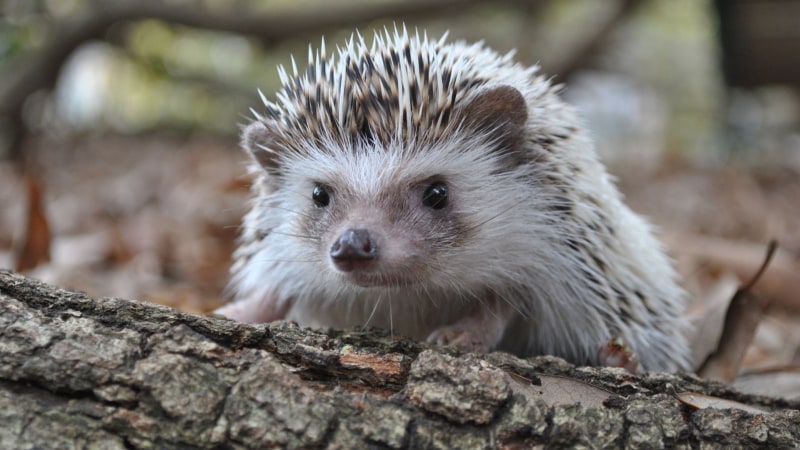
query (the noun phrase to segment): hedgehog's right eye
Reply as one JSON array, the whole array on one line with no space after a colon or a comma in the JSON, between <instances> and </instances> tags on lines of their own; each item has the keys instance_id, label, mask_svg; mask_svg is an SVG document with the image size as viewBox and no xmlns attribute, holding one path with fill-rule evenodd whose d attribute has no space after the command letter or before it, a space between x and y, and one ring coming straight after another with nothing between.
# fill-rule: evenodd
<instances>
[{"instance_id":1,"label":"hedgehog's right eye","mask_svg":"<svg viewBox=\"0 0 800 450\"><path fill-rule=\"evenodd\" d=\"M447 206L448 198L447 185L442 182L434 182L425 189L422 200L424 205L433 209L438 210Z\"/></svg>"},{"instance_id":2,"label":"hedgehog's right eye","mask_svg":"<svg viewBox=\"0 0 800 450\"><path fill-rule=\"evenodd\" d=\"M330 196L327 190L324 186L320 184L316 184L312 192L312 199L317 207L324 207L328 205L330 201Z\"/></svg>"}]
</instances>

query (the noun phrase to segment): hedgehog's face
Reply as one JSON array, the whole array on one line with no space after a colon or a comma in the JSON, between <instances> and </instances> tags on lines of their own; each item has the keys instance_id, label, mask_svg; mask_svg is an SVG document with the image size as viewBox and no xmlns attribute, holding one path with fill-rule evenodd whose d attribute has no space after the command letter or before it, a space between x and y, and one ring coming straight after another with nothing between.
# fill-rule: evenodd
<instances>
[{"instance_id":1,"label":"hedgehog's face","mask_svg":"<svg viewBox=\"0 0 800 450\"><path fill-rule=\"evenodd\" d=\"M312 135L299 147L295 141L292 149L284 149L270 122L256 122L246 129L244 143L261 167L272 174L266 177L273 201L281 204L274 213L286 215L277 239L295 239L297 244L283 248L302 248L301 259L312 259L321 275L328 274L347 283L364 287L415 285L446 285L485 257L476 248L491 252L494 235L503 225L501 214L511 214L520 194L505 182L513 179L507 175L520 163L520 142L526 114L525 101L514 88L502 87L486 90L456 111L454 116L458 122L450 134L434 141L399 139L380 140L365 135L345 141Z\"/></svg>"},{"instance_id":2,"label":"hedgehog's face","mask_svg":"<svg viewBox=\"0 0 800 450\"><path fill-rule=\"evenodd\" d=\"M336 164L333 171L305 180L307 197L301 206L305 213L295 225L302 230L303 235L314 236L313 251L326 270L338 278L360 286L393 286L427 282L436 263L462 236L466 227L457 206L458 200L446 178L440 175L434 175L392 180L392 175L402 175L396 172L354 182L351 178L354 166L345 167Z\"/></svg>"}]
</instances>

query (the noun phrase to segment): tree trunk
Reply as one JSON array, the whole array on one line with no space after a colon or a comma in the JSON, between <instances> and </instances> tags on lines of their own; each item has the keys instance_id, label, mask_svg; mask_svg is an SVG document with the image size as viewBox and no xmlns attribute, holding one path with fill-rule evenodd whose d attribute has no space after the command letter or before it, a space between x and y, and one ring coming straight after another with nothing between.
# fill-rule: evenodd
<instances>
[{"instance_id":1,"label":"tree trunk","mask_svg":"<svg viewBox=\"0 0 800 450\"><path fill-rule=\"evenodd\" d=\"M115 298L92 299L85 295L56 288L6 271L0 271L0 448L415 448L492 448L573 447L739 447L796 448L800 443L800 416L797 403L740 394L723 385L702 381L692 376L654 373L635 376L620 369L576 368L554 357L521 359L505 354L467 355L402 339L377 330L313 331L285 322L252 326L214 317L193 316L160 306ZM765 412L747 412L736 409L692 409L673 395L684 390L755 405Z\"/></svg>"}]
</instances>

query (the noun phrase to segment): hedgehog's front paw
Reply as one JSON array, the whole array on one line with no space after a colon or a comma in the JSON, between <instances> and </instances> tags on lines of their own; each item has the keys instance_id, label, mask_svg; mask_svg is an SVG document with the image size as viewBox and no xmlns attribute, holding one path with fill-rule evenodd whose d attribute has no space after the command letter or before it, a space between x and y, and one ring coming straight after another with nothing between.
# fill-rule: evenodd
<instances>
[{"instance_id":1,"label":"hedgehog's front paw","mask_svg":"<svg viewBox=\"0 0 800 450\"><path fill-rule=\"evenodd\" d=\"M613 338L601 346L598 352L598 361L600 365L611 367L620 367L624 368L630 372L636 374L639 370L639 363L638 359L631 348L623 342L621 338Z\"/></svg>"},{"instance_id":2,"label":"hedgehog's front paw","mask_svg":"<svg viewBox=\"0 0 800 450\"><path fill-rule=\"evenodd\" d=\"M471 352L484 353L489 350L489 346L479 338L473 330L467 330L457 324L452 326L445 326L434 331L428 336L427 341L441 346L450 346L465 352Z\"/></svg>"},{"instance_id":3,"label":"hedgehog's front paw","mask_svg":"<svg viewBox=\"0 0 800 450\"><path fill-rule=\"evenodd\" d=\"M212 312L212 314L225 317L233 320L245 323L265 323L284 318L289 307L290 302L280 302L276 299L270 298L250 297L226 304Z\"/></svg>"},{"instance_id":4,"label":"hedgehog's front paw","mask_svg":"<svg viewBox=\"0 0 800 450\"><path fill-rule=\"evenodd\" d=\"M488 296L485 300L474 307L472 311L454 323L436 329L428 336L427 341L438 345L451 346L466 352L479 352L484 353L495 348L500 342L513 315L514 310L508 303L501 301L494 296Z\"/></svg>"}]
</instances>

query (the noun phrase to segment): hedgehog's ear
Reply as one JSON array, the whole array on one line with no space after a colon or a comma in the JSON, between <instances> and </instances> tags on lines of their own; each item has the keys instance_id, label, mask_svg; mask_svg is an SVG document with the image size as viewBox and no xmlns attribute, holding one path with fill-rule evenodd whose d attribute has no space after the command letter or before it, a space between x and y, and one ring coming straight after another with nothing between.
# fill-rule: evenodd
<instances>
[{"instance_id":1,"label":"hedgehog's ear","mask_svg":"<svg viewBox=\"0 0 800 450\"><path fill-rule=\"evenodd\" d=\"M242 134L241 145L253 159L256 162L265 169L275 169L278 165L278 161L277 154L271 149L275 148L275 135L273 131L273 123L269 120L255 120L244 128Z\"/></svg>"},{"instance_id":2,"label":"hedgehog's ear","mask_svg":"<svg viewBox=\"0 0 800 450\"><path fill-rule=\"evenodd\" d=\"M524 135L524 131L528 116L526 101L521 92L514 87L503 85L481 91L463 108L462 117L466 124L477 131L485 133L496 140L499 149L509 152L513 159L521 158L522 154L521 146Z\"/></svg>"}]
</instances>

